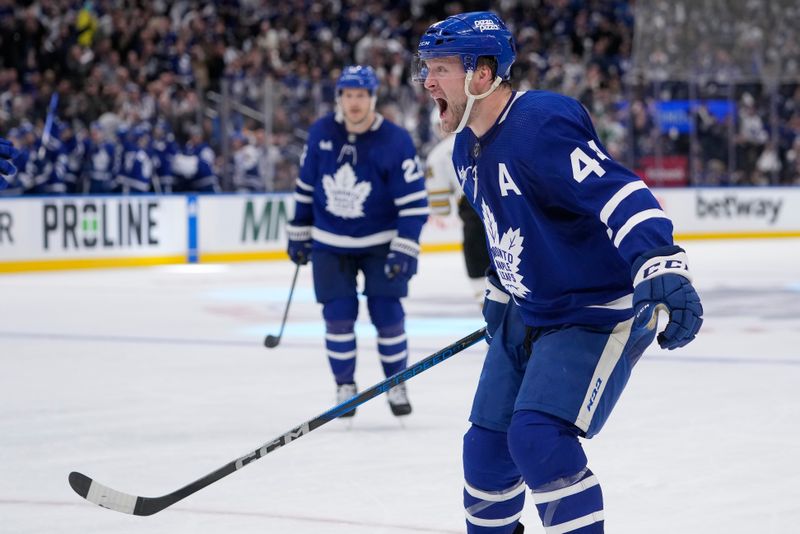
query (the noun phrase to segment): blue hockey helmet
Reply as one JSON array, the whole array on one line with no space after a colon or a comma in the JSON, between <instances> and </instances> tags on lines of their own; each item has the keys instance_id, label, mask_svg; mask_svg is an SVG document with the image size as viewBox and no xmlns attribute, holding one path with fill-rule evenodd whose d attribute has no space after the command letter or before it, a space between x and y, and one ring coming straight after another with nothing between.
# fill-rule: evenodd
<instances>
[{"instance_id":1,"label":"blue hockey helmet","mask_svg":"<svg viewBox=\"0 0 800 534\"><path fill-rule=\"evenodd\" d=\"M497 62L497 76L506 81L510 79L512 65L516 58L516 47L512 34L505 24L495 13L485 11L455 15L434 24L424 33L418 46L417 61L413 76L415 81L424 81L427 76L426 60L440 57L459 56L465 71L475 71L479 57L487 56L495 58Z\"/></svg>"},{"instance_id":2,"label":"blue hockey helmet","mask_svg":"<svg viewBox=\"0 0 800 534\"><path fill-rule=\"evenodd\" d=\"M376 74L372 67L356 65L354 66L348 66L344 68L336 84L336 92L338 93L342 90L347 88L360 89L367 89L370 94L374 94L379 84Z\"/></svg>"}]
</instances>

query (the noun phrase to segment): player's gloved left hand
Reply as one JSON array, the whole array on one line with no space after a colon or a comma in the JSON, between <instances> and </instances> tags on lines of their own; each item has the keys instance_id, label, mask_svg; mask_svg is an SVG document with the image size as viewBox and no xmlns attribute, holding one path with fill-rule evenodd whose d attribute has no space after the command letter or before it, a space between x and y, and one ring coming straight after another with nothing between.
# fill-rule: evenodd
<instances>
[{"instance_id":1,"label":"player's gloved left hand","mask_svg":"<svg viewBox=\"0 0 800 534\"><path fill-rule=\"evenodd\" d=\"M288 240L287 252L292 262L299 266L307 264L311 258L312 247L311 230L311 226L299 226L292 224L288 224L286 228Z\"/></svg>"},{"instance_id":2,"label":"player's gloved left hand","mask_svg":"<svg viewBox=\"0 0 800 534\"><path fill-rule=\"evenodd\" d=\"M661 348L670 350L684 346L694 339L702 324L703 309L698 295L691 282L685 251L676 245L653 250L641 256L633 264L634 287L633 304L635 313L634 328L648 322L648 328L655 328L658 312L663 309L669 313L669 321L665 329L656 337Z\"/></svg>"},{"instance_id":3,"label":"player's gloved left hand","mask_svg":"<svg viewBox=\"0 0 800 534\"><path fill-rule=\"evenodd\" d=\"M7 184L7 179L15 174L17 169L11 161L18 156L18 151L8 140L0 138L0 189Z\"/></svg>"},{"instance_id":4,"label":"player's gloved left hand","mask_svg":"<svg viewBox=\"0 0 800 534\"><path fill-rule=\"evenodd\" d=\"M384 270L387 277L391 280L408 281L417 271L417 267L419 250L419 244L412 240L404 238L397 237L392 240L390 247L390 251L387 256Z\"/></svg>"}]
</instances>

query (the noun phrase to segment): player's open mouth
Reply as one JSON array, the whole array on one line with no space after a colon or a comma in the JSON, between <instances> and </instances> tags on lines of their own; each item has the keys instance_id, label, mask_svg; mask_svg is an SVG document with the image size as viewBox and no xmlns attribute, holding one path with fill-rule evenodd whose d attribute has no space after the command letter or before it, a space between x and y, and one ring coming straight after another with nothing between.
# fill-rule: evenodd
<instances>
[{"instance_id":1,"label":"player's open mouth","mask_svg":"<svg viewBox=\"0 0 800 534\"><path fill-rule=\"evenodd\" d=\"M440 98L436 98L435 100L438 106L439 110L439 116L442 117L445 113L447 111L448 105L447 101L444 99Z\"/></svg>"}]
</instances>

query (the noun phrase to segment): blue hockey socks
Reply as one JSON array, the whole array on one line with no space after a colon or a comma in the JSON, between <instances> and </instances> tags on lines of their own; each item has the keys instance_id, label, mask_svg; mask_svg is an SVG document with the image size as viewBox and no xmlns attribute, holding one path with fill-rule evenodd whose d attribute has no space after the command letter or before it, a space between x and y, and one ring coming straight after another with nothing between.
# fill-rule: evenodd
<instances>
[{"instance_id":1,"label":"blue hockey socks","mask_svg":"<svg viewBox=\"0 0 800 534\"><path fill-rule=\"evenodd\" d=\"M337 384L353 383L356 363L356 337L354 331L355 320L358 312L358 302L355 297L351 299L338 299L325 303L323 307L323 315L326 327L325 344L329 363Z\"/></svg>"},{"instance_id":2,"label":"blue hockey socks","mask_svg":"<svg viewBox=\"0 0 800 534\"><path fill-rule=\"evenodd\" d=\"M509 453L506 433L491 430L474 425L464 435L463 456L464 473L465 477L464 498L468 534L511 534L522 531L516 529L524 505L526 486Z\"/></svg>"},{"instance_id":3,"label":"blue hockey socks","mask_svg":"<svg viewBox=\"0 0 800 534\"><path fill-rule=\"evenodd\" d=\"M514 413L508 433L508 444L511 456L522 474L528 486L532 487L532 495L545 531L549 533L602 534L604 522L602 492L598 481L587 465L587 459L578 438L579 430L573 425L554 416L537 411L523 410Z\"/></svg>"},{"instance_id":4,"label":"blue hockey socks","mask_svg":"<svg viewBox=\"0 0 800 534\"><path fill-rule=\"evenodd\" d=\"M408 355L407 344L407 338L404 327L404 312L399 299L387 297L368 297L367 304L371 319L376 328L378 337L377 342L378 350L385 376L389 377L406 368Z\"/></svg>"}]
</instances>

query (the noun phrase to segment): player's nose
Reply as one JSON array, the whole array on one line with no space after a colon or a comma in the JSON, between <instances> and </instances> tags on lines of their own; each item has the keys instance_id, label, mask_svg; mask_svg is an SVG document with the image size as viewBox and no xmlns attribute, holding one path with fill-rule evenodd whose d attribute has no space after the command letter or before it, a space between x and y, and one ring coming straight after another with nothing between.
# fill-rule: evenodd
<instances>
[{"instance_id":1,"label":"player's nose","mask_svg":"<svg viewBox=\"0 0 800 534\"><path fill-rule=\"evenodd\" d=\"M423 85L425 89L430 91L431 90L435 87L436 83L435 79L430 76L427 76L424 81Z\"/></svg>"}]
</instances>

